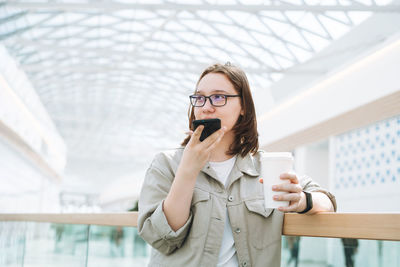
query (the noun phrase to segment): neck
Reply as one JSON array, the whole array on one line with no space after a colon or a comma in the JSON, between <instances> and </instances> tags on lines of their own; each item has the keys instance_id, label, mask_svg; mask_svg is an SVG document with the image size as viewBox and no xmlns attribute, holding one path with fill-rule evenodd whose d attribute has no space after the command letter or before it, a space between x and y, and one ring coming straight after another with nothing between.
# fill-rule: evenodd
<instances>
[{"instance_id":1,"label":"neck","mask_svg":"<svg viewBox=\"0 0 400 267\"><path fill-rule=\"evenodd\" d=\"M234 140L234 135L231 133L226 133L223 138L220 142L213 150L210 157L209 161L214 162L219 162L227 160L233 157L232 155L228 155L227 152L228 151L230 146Z\"/></svg>"}]
</instances>

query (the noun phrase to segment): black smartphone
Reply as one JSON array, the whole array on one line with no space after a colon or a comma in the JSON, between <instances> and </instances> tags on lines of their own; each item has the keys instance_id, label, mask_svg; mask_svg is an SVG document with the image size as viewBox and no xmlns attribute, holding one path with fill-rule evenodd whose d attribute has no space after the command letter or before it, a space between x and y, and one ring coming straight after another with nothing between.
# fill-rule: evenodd
<instances>
[{"instance_id":1,"label":"black smartphone","mask_svg":"<svg viewBox=\"0 0 400 267\"><path fill-rule=\"evenodd\" d=\"M215 119L210 119L198 120L194 120L192 124L193 124L193 129L196 130L196 128L200 125L204 125L204 128L200 137L200 141L202 141L216 131L221 128L221 120L217 118Z\"/></svg>"}]
</instances>

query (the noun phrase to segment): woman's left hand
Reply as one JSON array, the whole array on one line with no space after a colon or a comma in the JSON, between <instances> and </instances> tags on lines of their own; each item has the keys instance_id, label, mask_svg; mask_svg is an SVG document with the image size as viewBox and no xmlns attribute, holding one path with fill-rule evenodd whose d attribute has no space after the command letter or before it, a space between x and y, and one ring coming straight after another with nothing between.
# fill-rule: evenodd
<instances>
[{"instance_id":1,"label":"woman's left hand","mask_svg":"<svg viewBox=\"0 0 400 267\"><path fill-rule=\"evenodd\" d=\"M279 201L289 201L289 206L285 207L279 207L278 210L285 212L302 212L305 208L305 195L302 191L302 187L299 185L299 181L295 173L284 173L280 175L280 180L289 180L291 183L285 183L274 185L272 186L272 190L278 192L287 192L280 195L274 195L272 199ZM259 182L263 183L263 179L261 177Z\"/></svg>"}]
</instances>

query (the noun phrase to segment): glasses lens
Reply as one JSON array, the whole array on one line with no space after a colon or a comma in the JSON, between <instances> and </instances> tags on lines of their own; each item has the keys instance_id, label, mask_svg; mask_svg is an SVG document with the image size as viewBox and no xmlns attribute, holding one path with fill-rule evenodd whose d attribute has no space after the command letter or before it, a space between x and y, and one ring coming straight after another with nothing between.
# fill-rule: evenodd
<instances>
[{"instance_id":1,"label":"glasses lens","mask_svg":"<svg viewBox=\"0 0 400 267\"><path fill-rule=\"evenodd\" d=\"M225 95L215 94L216 95L211 95L210 98L212 102L213 105L216 106L222 106L226 104L226 99Z\"/></svg>"},{"instance_id":2,"label":"glasses lens","mask_svg":"<svg viewBox=\"0 0 400 267\"><path fill-rule=\"evenodd\" d=\"M196 107L203 106L205 101L205 97L204 96L196 95L192 95L191 97L190 95L192 105Z\"/></svg>"}]
</instances>

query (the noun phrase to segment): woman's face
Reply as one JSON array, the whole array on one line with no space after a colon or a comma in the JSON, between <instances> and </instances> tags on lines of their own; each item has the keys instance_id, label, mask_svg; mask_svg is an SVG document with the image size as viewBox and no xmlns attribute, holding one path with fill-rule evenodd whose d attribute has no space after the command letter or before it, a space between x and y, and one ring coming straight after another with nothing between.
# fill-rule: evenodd
<instances>
[{"instance_id":1,"label":"woman's face","mask_svg":"<svg viewBox=\"0 0 400 267\"><path fill-rule=\"evenodd\" d=\"M243 111L241 105L241 97L228 97L226 105L218 107L211 105L209 98L203 107L194 107L194 111L195 119L204 119L219 118L221 121L221 127L226 126L226 134L233 128L235 124L238 119L239 115L243 115ZM198 84L196 94L207 96L214 94L235 95L239 94L235 90L233 85L225 75L220 73L209 73L202 78Z\"/></svg>"}]
</instances>

